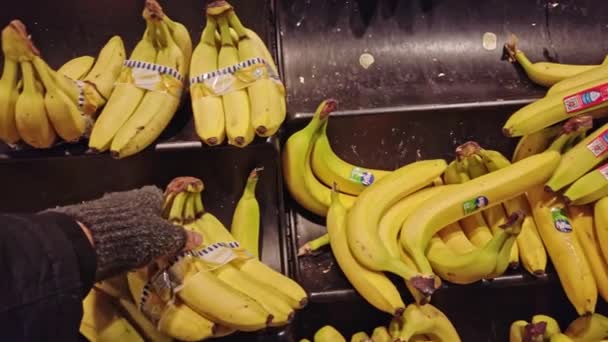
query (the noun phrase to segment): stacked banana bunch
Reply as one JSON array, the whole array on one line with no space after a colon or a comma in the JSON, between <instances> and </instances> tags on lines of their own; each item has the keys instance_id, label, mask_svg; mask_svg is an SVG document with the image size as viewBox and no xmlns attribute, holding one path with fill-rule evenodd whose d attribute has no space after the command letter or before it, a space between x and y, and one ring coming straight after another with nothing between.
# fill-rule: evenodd
<instances>
[{"instance_id":1,"label":"stacked banana bunch","mask_svg":"<svg viewBox=\"0 0 608 342\"><path fill-rule=\"evenodd\" d=\"M181 254L173 260L161 262L126 274L126 285L119 286L111 280L95 285L101 290L123 301L131 303L141 321L149 323L153 331L145 333L148 339L156 341L165 341L173 338L183 341L195 341L228 335L238 331L250 332L267 328L287 325L294 318L295 310L304 307L308 302L307 294L298 284L262 263L257 257L259 240L259 205L254 197L259 169L255 169L250 175L233 217L231 234L213 214L205 211L201 197L203 183L198 179L190 177L178 177L168 185L165 195L164 214L170 220L202 235L204 245L197 250ZM88 320L84 320L81 329L86 328ZM251 247L254 256L243 246ZM150 338L152 332L156 334L154 339Z\"/></svg>"},{"instance_id":2,"label":"stacked banana bunch","mask_svg":"<svg viewBox=\"0 0 608 342\"><path fill-rule=\"evenodd\" d=\"M106 102L111 93L126 55L122 39L117 36L112 37L101 50L96 60L89 56L78 57L68 62L55 72L42 58L30 39L25 26L19 20L13 20L2 32L2 48L4 55L4 66L0 86L0 140L12 146L20 141L35 148L50 148L61 139L67 142L75 142L90 133L98 111Z\"/></svg>"},{"instance_id":3,"label":"stacked banana bunch","mask_svg":"<svg viewBox=\"0 0 608 342\"><path fill-rule=\"evenodd\" d=\"M461 341L455 329L447 317L440 310L429 304L421 306L411 305L405 310L403 317L393 318L388 327L380 326L375 328L372 332L371 336L362 331L356 333L351 336L350 342L404 342ZM328 325L319 329L314 335L313 342L346 342L344 336L333 327ZM307 339L303 339L299 342L311 342Z\"/></svg>"},{"instance_id":4,"label":"stacked banana bunch","mask_svg":"<svg viewBox=\"0 0 608 342\"><path fill-rule=\"evenodd\" d=\"M190 88L196 131L202 141L211 146L221 144L227 136L229 144L241 147L247 146L256 136L268 137L276 133L286 116L285 90L278 76L278 70L268 49L258 35L253 31L243 26L230 4L225 1L214 1L208 6L206 25L202 33L200 42L194 51L190 68Z\"/></svg>"},{"instance_id":5,"label":"stacked banana bunch","mask_svg":"<svg viewBox=\"0 0 608 342\"><path fill-rule=\"evenodd\" d=\"M599 314L593 314L580 317L573 321L563 333L558 323L555 319L549 316L540 314L532 317L531 323L521 320L513 322L510 327L509 336L509 342L539 341L558 342L599 342L608 341L608 318Z\"/></svg>"},{"instance_id":6,"label":"stacked banana bunch","mask_svg":"<svg viewBox=\"0 0 608 342\"><path fill-rule=\"evenodd\" d=\"M155 0L146 0L143 16L146 22L146 29L142 38L135 47L130 56L119 71L116 87L108 96L108 102L101 113L92 131L89 143L91 150L98 152L110 150L114 158L123 158L134 154L144 149L155 141L169 123L179 106L182 98L184 83L186 79L192 50L192 43L187 29L181 24L170 19Z\"/></svg>"}]
</instances>

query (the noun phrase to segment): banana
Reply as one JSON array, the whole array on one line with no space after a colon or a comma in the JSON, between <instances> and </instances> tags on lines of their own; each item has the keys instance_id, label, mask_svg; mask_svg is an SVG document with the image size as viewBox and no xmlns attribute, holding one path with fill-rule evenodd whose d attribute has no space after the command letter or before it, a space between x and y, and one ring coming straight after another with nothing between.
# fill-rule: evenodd
<instances>
[{"instance_id":1,"label":"banana","mask_svg":"<svg viewBox=\"0 0 608 342\"><path fill-rule=\"evenodd\" d=\"M389 174L390 172L381 170L369 169L350 164L336 155L332 149L327 136L327 121L322 127L319 135L315 142L312 154L311 165L313 171L316 177L327 186L331 186L335 181L340 191L352 195L359 195L363 190L371 185L376 181Z\"/></svg>"},{"instance_id":2,"label":"banana","mask_svg":"<svg viewBox=\"0 0 608 342\"><path fill-rule=\"evenodd\" d=\"M85 75L89 73L95 62L95 58L91 56L85 56L80 56L72 59L63 64L57 71L61 75L63 75L74 80L78 80L82 79Z\"/></svg>"},{"instance_id":3,"label":"banana","mask_svg":"<svg viewBox=\"0 0 608 342\"><path fill-rule=\"evenodd\" d=\"M155 325L150 322L130 299L126 299L120 298L118 304L119 306L126 315L128 320L135 323L136 326L146 340L154 342L171 342L172 338L159 331Z\"/></svg>"},{"instance_id":4,"label":"banana","mask_svg":"<svg viewBox=\"0 0 608 342\"><path fill-rule=\"evenodd\" d=\"M565 191L563 195L566 202L576 205L583 205L592 203L608 195L608 164L604 164L604 165L588 173L577 180Z\"/></svg>"},{"instance_id":5,"label":"banana","mask_svg":"<svg viewBox=\"0 0 608 342\"><path fill-rule=\"evenodd\" d=\"M389 334L387 328L383 326L379 326L374 329L372 333L371 340L374 342L392 342L392 338Z\"/></svg>"},{"instance_id":6,"label":"banana","mask_svg":"<svg viewBox=\"0 0 608 342\"><path fill-rule=\"evenodd\" d=\"M244 248L251 253L257 258L259 258L260 215L260 209L259 204L255 196L255 191L259 176L258 172L262 170L255 168L250 174L247 180L245 188L242 195L237 204L233 217L231 228L231 232L234 237L241 245Z\"/></svg>"},{"instance_id":7,"label":"banana","mask_svg":"<svg viewBox=\"0 0 608 342\"><path fill-rule=\"evenodd\" d=\"M523 320L519 320L514 322L510 325L509 334L509 342L523 342L526 326L528 326L528 322L527 322Z\"/></svg>"},{"instance_id":8,"label":"banana","mask_svg":"<svg viewBox=\"0 0 608 342\"><path fill-rule=\"evenodd\" d=\"M119 76L126 57L126 53L123 41L119 36L113 36L105 45L101 50L96 60L94 65L87 75L84 77L84 81L92 83L96 89L105 99L109 98L114 88L115 83Z\"/></svg>"},{"instance_id":9,"label":"banana","mask_svg":"<svg viewBox=\"0 0 608 342\"><path fill-rule=\"evenodd\" d=\"M381 241L392 258L400 258L400 248L398 241L401 227L406 218L425 200L438 194L445 188L450 186L436 186L422 189L402 199L394 205L390 207L382 217L378 225L377 233Z\"/></svg>"},{"instance_id":10,"label":"banana","mask_svg":"<svg viewBox=\"0 0 608 342\"><path fill-rule=\"evenodd\" d=\"M590 70L595 70L601 65L577 65L546 62L540 62L532 63L526 56L523 51L519 50L517 46L518 39L515 35L511 34L505 46L506 51L508 52L510 61L515 62L516 60L524 70L528 76L534 83L547 87L549 87L563 80L577 75Z\"/></svg>"},{"instance_id":11,"label":"banana","mask_svg":"<svg viewBox=\"0 0 608 342\"><path fill-rule=\"evenodd\" d=\"M163 91L147 91L137 108L115 135L110 147L113 157L120 159L139 152L154 142L169 123L178 108L181 99L182 81L170 75L161 74ZM172 38L167 25L163 22L159 22L159 41L161 48L158 53L157 64L176 70L185 78L187 69L183 54Z\"/></svg>"},{"instance_id":12,"label":"banana","mask_svg":"<svg viewBox=\"0 0 608 342\"><path fill-rule=\"evenodd\" d=\"M327 216L327 227L329 234L332 251L337 262L351 284L363 298L376 308L391 315L400 316L405 308L404 304L397 289L389 279L381 272L370 270L358 262L348 244L347 239L347 210L342 204L336 191L332 192L332 204L329 209Z\"/></svg>"},{"instance_id":13,"label":"banana","mask_svg":"<svg viewBox=\"0 0 608 342\"><path fill-rule=\"evenodd\" d=\"M608 124L605 124L576 145L564 154L558 167L551 178L546 182L546 188L552 191L557 191L577 180L608 157Z\"/></svg>"},{"instance_id":14,"label":"banana","mask_svg":"<svg viewBox=\"0 0 608 342\"><path fill-rule=\"evenodd\" d=\"M20 139L15 120L15 105L19 94L17 86L19 68L18 61L19 57L16 53L11 54L11 50L18 49L19 41L22 37L19 36L11 24L2 30L2 49L4 53L4 63L2 75L0 82L0 139L6 143L11 144L17 143Z\"/></svg>"},{"instance_id":15,"label":"banana","mask_svg":"<svg viewBox=\"0 0 608 342\"><path fill-rule=\"evenodd\" d=\"M434 340L443 341L457 342L461 341L456 330L450 321L440 310L429 304L422 305L410 304L405 310L403 318L405 322L403 328L400 333L400 341L409 341L415 335L425 334Z\"/></svg>"},{"instance_id":16,"label":"banana","mask_svg":"<svg viewBox=\"0 0 608 342\"><path fill-rule=\"evenodd\" d=\"M48 148L52 146L56 138L56 134L49 121L44 104L44 98L43 93L37 90L35 86L36 75L32 63L28 61L20 62L23 79L23 89L16 101L15 106L15 119L17 128L20 136L26 143L36 148Z\"/></svg>"},{"instance_id":17,"label":"banana","mask_svg":"<svg viewBox=\"0 0 608 342\"><path fill-rule=\"evenodd\" d=\"M360 330L360 332L356 332L356 333L352 335L350 341L353 342L372 342L368 334Z\"/></svg>"},{"instance_id":18,"label":"banana","mask_svg":"<svg viewBox=\"0 0 608 342\"><path fill-rule=\"evenodd\" d=\"M209 96L205 94L205 84L191 82L190 89L192 101L191 101L196 131L201 140L210 146L219 145L224 141L226 135L224 110L221 96ZM207 23L204 29L199 43L196 47L192 55L192 60L190 66L190 76L197 77L202 74L212 72L218 70L218 51L215 40L215 34L217 27L217 23L214 17L207 16Z\"/></svg>"},{"instance_id":19,"label":"banana","mask_svg":"<svg viewBox=\"0 0 608 342\"><path fill-rule=\"evenodd\" d=\"M327 325L319 329L315 334L313 338L314 342L346 342L346 340L334 327Z\"/></svg>"},{"instance_id":20,"label":"banana","mask_svg":"<svg viewBox=\"0 0 608 342\"><path fill-rule=\"evenodd\" d=\"M306 127L290 136L285 144L282 159L282 166L286 185L291 195L301 206L315 214L321 216L325 216L330 205L331 190L316 179L310 166L310 157L312 150L314 140L321 126L327 119L330 113L335 110L337 106L337 102L332 99L321 101L313 117ZM341 202L348 208L352 206L356 198L342 193L340 197Z\"/></svg>"},{"instance_id":21,"label":"banana","mask_svg":"<svg viewBox=\"0 0 608 342\"><path fill-rule=\"evenodd\" d=\"M459 158L466 158L466 162L468 173L471 179L479 177L488 173L488 169L484 164L482 158L477 154L482 149L476 142L467 142L457 148L457 154L459 154ZM505 224L507 221L507 217L503 205L498 205L489 208L483 211L482 214L485 219L485 221L493 234L495 234L500 231L500 226ZM510 262L512 268L516 268L519 264L519 247L515 244L511 252Z\"/></svg>"},{"instance_id":22,"label":"banana","mask_svg":"<svg viewBox=\"0 0 608 342\"><path fill-rule=\"evenodd\" d=\"M597 297L597 287L587 260L580 244L573 233L571 223L564 211L565 204L556 196L546 192L541 187L537 186L528 189L528 195L538 230L568 298L579 314L594 313Z\"/></svg>"},{"instance_id":23,"label":"banana","mask_svg":"<svg viewBox=\"0 0 608 342\"><path fill-rule=\"evenodd\" d=\"M555 319L549 316L541 314L537 314L532 317L531 324L537 324L543 322L545 323L545 331L542 336L546 339L548 339L557 334L560 334L561 332L559 325Z\"/></svg>"},{"instance_id":24,"label":"banana","mask_svg":"<svg viewBox=\"0 0 608 342\"><path fill-rule=\"evenodd\" d=\"M121 317L116 309L111 302L110 297L93 288L83 300L83 316L80 327L81 331L89 340L103 342L119 341L134 342L143 342L143 339L128 321Z\"/></svg>"},{"instance_id":25,"label":"banana","mask_svg":"<svg viewBox=\"0 0 608 342\"><path fill-rule=\"evenodd\" d=\"M298 256L310 255L314 252L325 246L330 244L329 238L329 234L326 233L322 235L305 243L299 247L298 252Z\"/></svg>"},{"instance_id":26,"label":"banana","mask_svg":"<svg viewBox=\"0 0 608 342\"><path fill-rule=\"evenodd\" d=\"M608 197L604 197L595 203L594 209L595 230L599 241L605 242L600 244L601 251L603 255L604 259L608 261L608 244L604 243L608 240Z\"/></svg>"},{"instance_id":27,"label":"banana","mask_svg":"<svg viewBox=\"0 0 608 342\"><path fill-rule=\"evenodd\" d=\"M437 233L437 237L452 251L459 254L463 254L475 251L477 248L468 238L464 232L462 228L458 222L455 222L442 229Z\"/></svg>"},{"instance_id":28,"label":"banana","mask_svg":"<svg viewBox=\"0 0 608 342\"><path fill-rule=\"evenodd\" d=\"M248 86L247 89L251 106L251 124L255 129L257 134L261 136L272 136L278 129L283 120L278 123L272 118L285 117L285 110L283 103L285 96L284 88L275 83L271 78L260 78ZM238 55L241 62L254 58L265 58L266 57L256 41L249 36L247 31L240 21L233 9L228 12L228 19L232 27L238 36Z\"/></svg>"},{"instance_id":29,"label":"banana","mask_svg":"<svg viewBox=\"0 0 608 342\"><path fill-rule=\"evenodd\" d=\"M247 146L253 140L255 133L251 121L251 109L246 89L233 90L221 96L224 109L226 129L229 144L241 147ZM217 20L221 36L222 43L218 56L218 68L221 69L230 67L239 63L239 58L237 49L231 37L227 18L221 15Z\"/></svg>"},{"instance_id":30,"label":"banana","mask_svg":"<svg viewBox=\"0 0 608 342\"><path fill-rule=\"evenodd\" d=\"M564 334L559 333L554 335L550 338L550 342L573 342L573 340L566 335Z\"/></svg>"},{"instance_id":31,"label":"banana","mask_svg":"<svg viewBox=\"0 0 608 342\"><path fill-rule=\"evenodd\" d=\"M578 240L582 247L592 272L600 295L604 300L608 300L608 265L602 255L598 237L594 228L593 209L588 206L569 206L568 211L574 231Z\"/></svg>"},{"instance_id":32,"label":"banana","mask_svg":"<svg viewBox=\"0 0 608 342\"><path fill-rule=\"evenodd\" d=\"M547 149L551 143L562 131L562 127L558 125L554 125L531 134L522 136L519 140L513 154L512 161L513 163L531 155L541 153Z\"/></svg>"},{"instance_id":33,"label":"banana","mask_svg":"<svg viewBox=\"0 0 608 342\"><path fill-rule=\"evenodd\" d=\"M139 88L135 83L133 72L140 69L131 68L127 66L123 66L114 89L107 102L98 117L92 130L89 142L89 147L95 151L102 152L109 149L112 141L117 132L132 115L142 100L147 91L143 88ZM157 53L155 46L157 38L156 25L151 19L146 19L146 29L141 40L136 45L130 56L130 61L137 61L147 63L156 63Z\"/></svg>"},{"instance_id":34,"label":"banana","mask_svg":"<svg viewBox=\"0 0 608 342\"><path fill-rule=\"evenodd\" d=\"M498 171L487 174L463 184L457 185L424 202L417 211L407 218L402 228L401 239L401 244L414 259L421 272L426 275L432 274L432 269L428 261L424 256L424 252L432 236L445 226L490 206L497 205L506 200L520 195L532 187L548 179L559 161L559 154L551 151L527 158Z\"/></svg>"},{"instance_id":35,"label":"banana","mask_svg":"<svg viewBox=\"0 0 608 342\"><path fill-rule=\"evenodd\" d=\"M592 314L579 317L571 323L564 333L571 338L575 342L593 342L608 338L608 318L599 314Z\"/></svg>"},{"instance_id":36,"label":"banana","mask_svg":"<svg viewBox=\"0 0 608 342\"><path fill-rule=\"evenodd\" d=\"M506 201L503 204L506 210L509 215L516 212L522 212L524 216L521 228L521 232L517 239L517 243L519 248L518 254L526 270L532 274L537 276L544 275L547 262L547 255L534 220L529 204L525 195L522 195ZM510 166L511 162L499 152L490 150L481 149L478 153L481 157L486 167L490 172L494 172L498 170Z\"/></svg>"},{"instance_id":37,"label":"banana","mask_svg":"<svg viewBox=\"0 0 608 342\"><path fill-rule=\"evenodd\" d=\"M602 79L583 84L568 90L552 94L523 107L511 115L503 127L503 134L508 137L515 137L530 134L575 116L586 114L593 115L602 115L608 112L608 102L602 102L585 107L576 107L574 103L587 106L580 97L595 96L590 92L594 92L593 88L597 87L605 83L606 79Z\"/></svg>"},{"instance_id":38,"label":"banana","mask_svg":"<svg viewBox=\"0 0 608 342\"><path fill-rule=\"evenodd\" d=\"M444 160L426 160L412 163L400 168L383 178L374 185L362 192L348 214L347 221L347 234L349 247L357 260L365 267L378 271L386 271L397 274L411 284L424 296L430 296L441 282L430 274L423 276L418 275L415 269L410 268L397 258L391 257L377 234L378 226L383 213L402 198L424 187L445 171L447 165Z\"/></svg>"},{"instance_id":39,"label":"banana","mask_svg":"<svg viewBox=\"0 0 608 342\"><path fill-rule=\"evenodd\" d=\"M550 87L547 93L547 96L574 88L578 86L595 80L604 79L608 76L608 57L606 57L603 62L601 66L583 72L568 78L562 80Z\"/></svg>"}]
</instances>

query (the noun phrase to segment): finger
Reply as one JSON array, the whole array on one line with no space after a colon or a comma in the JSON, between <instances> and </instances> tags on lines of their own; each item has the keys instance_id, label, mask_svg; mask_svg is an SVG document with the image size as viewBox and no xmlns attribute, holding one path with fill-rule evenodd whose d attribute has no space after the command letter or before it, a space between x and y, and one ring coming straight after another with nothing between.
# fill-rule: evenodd
<instances>
[{"instance_id":1,"label":"finger","mask_svg":"<svg viewBox=\"0 0 608 342\"><path fill-rule=\"evenodd\" d=\"M201 245L203 241L203 239L201 235L195 232L190 231L186 231L187 236L187 240L184 249L183 248L184 251L191 250Z\"/></svg>"}]
</instances>

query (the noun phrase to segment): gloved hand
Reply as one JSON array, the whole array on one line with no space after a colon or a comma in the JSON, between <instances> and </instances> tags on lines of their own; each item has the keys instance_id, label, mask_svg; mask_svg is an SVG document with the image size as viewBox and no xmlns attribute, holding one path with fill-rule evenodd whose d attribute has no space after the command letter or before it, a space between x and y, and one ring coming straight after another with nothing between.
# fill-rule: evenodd
<instances>
[{"instance_id":1,"label":"gloved hand","mask_svg":"<svg viewBox=\"0 0 608 342\"><path fill-rule=\"evenodd\" d=\"M188 232L183 228L175 225L161 217L163 194L161 190L154 186L146 186L135 190L105 194L102 198L87 202L46 210L46 212L57 212L67 214L83 225L90 233L97 258L96 280L100 280L120 273L129 270L147 265L155 259L160 257L173 255L180 251L194 248L202 243L202 237L196 233Z\"/></svg>"}]
</instances>

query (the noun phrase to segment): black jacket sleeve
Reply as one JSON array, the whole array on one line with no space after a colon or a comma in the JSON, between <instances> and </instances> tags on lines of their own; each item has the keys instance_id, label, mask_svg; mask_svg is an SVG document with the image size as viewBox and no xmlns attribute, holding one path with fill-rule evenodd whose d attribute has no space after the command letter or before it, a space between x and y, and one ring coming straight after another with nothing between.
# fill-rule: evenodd
<instances>
[{"instance_id":1,"label":"black jacket sleeve","mask_svg":"<svg viewBox=\"0 0 608 342\"><path fill-rule=\"evenodd\" d=\"M73 219L66 215L55 213L47 213L35 215L0 215L0 341L78 341L80 338L78 330L82 314L82 300L93 285L96 268L95 252L83 231Z\"/></svg>"}]
</instances>

